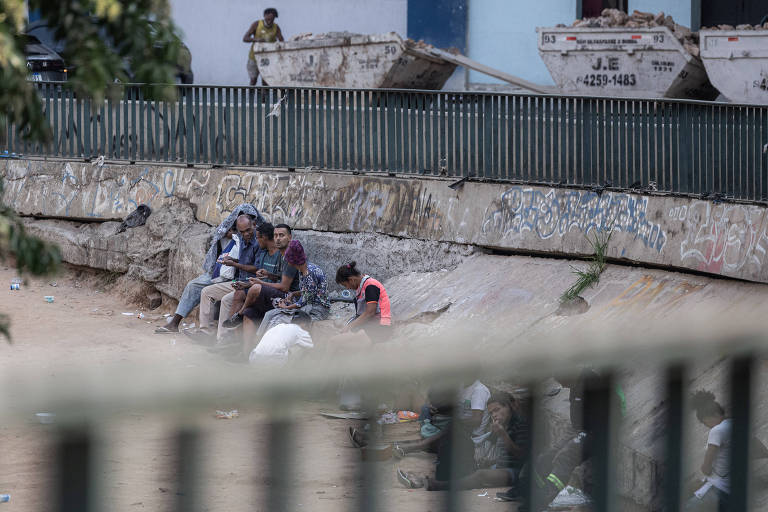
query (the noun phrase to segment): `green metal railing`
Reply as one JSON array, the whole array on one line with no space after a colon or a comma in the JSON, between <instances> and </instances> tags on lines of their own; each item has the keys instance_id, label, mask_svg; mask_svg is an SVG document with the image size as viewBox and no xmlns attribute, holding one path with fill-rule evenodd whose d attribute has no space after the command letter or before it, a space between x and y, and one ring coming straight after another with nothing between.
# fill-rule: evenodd
<instances>
[{"instance_id":1,"label":"green metal railing","mask_svg":"<svg viewBox=\"0 0 768 512\"><path fill-rule=\"evenodd\" d=\"M274 88L179 86L177 102L145 101L140 87L126 85L123 100L99 103L77 97L60 84L42 83L37 85L53 132L53 141L46 145L25 143L13 127L9 129L6 147L10 153L88 159L103 155L110 160L147 161L198 164L297 167L434 175L625 188L640 188L686 194L721 194L730 198L759 201L768 199L765 149L768 145L768 107L660 99L656 100L392 90L346 90L322 88Z\"/></svg>"}]
</instances>

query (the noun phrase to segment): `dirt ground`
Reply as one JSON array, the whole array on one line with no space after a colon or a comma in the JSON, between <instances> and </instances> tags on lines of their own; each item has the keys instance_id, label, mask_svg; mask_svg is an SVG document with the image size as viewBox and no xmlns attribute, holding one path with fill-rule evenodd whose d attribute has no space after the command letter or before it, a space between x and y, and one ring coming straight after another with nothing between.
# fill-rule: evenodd
<instances>
[{"instance_id":1,"label":"dirt ground","mask_svg":"<svg viewBox=\"0 0 768 512\"><path fill-rule=\"evenodd\" d=\"M135 315L140 309L120 298L106 282L71 268L52 278L31 280L16 291L0 292L0 311L11 317L13 344L0 341L0 366L35 375L50 375L83 364L98 366L119 363L163 360L171 364L189 367L207 365L213 357L205 348L191 343L182 335L153 335L153 328L163 322L162 308L139 320ZM97 432L101 441L96 472L103 485L97 510L124 511L169 509L175 502L177 489L173 472L173 446L174 426L168 417L156 417L125 409L119 416L106 419ZM266 461L268 442L262 427L267 411L241 408L228 397L224 396L195 419L203 434L202 445L203 472L199 492L202 510L267 510L265 495L271 480ZM349 421L326 419L317 413L333 406L319 401L307 403L297 416L296 451L292 465L294 510L331 511L351 508L360 496L361 484L357 471L360 452L351 446L346 434ZM57 425L41 425L34 416L20 418L10 409L0 414L15 421L0 422L0 493L12 494L8 510L36 512L53 508L50 493L52 459L51 440ZM442 508L444 493L405 489L396 482L395 468L399 465L410 471L427 471L433 463L433 456L425 454L377 463L383 483L382 506L396 510L436 511ZM493 511L514 510L514 505L493 501L498 488L461 492L465 510ZM416 424L387 425L386 438L416 438ZM214 410L239 408L240 417L232 420L216 420ZM16 275L12 268L0 267L0 283L8 283ZM54 303L44 301L46 295L54 296Z\"/></svg>"}]
</instances>

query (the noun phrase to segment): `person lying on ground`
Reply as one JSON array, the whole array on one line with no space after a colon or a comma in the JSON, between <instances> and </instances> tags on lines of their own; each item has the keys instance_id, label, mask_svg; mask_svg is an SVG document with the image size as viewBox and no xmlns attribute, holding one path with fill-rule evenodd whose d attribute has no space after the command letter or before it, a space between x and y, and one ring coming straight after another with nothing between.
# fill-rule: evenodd
<instances>
[{"instance_id":1,"label":"person lying on ground","mask_svg":"<svg viewBox=\"0 0 768 512\"><path fill-rule=\"evenodd\" d=\"M582 466L584 471L582 477L585 493L590 494L592 485L591 456L592 432L609 416L612 393L616 393L623 414L625 408L623 390L618 386L606 393L598 392L605 386L605 380L593 368L583 368L576 378L564 376L556 377L562 386L569 389L570 415L571 428L576 434L551 448L537 458L531 472L534 480L537 496L546 508L566 486L576 468ZM521 481L506 492L496 495L505 500L518 500L522 493L522 489L526 482ZM522 512L529 512L528 504L524 503L517 509Z\"/></svg>"},{"instance_id":2,"label":"person lying on ground","mask_svg":"<svg viewBox=\"0 0 768 512\"><path fill-rule=\"evenodd\" d=\"M529 439L528 424L516 399L505 393L496 393L488 401L487 411L491 419L487 433L481 446L476 446L475 451L481 453L481 457L475 456L475 466L472 472L454 481L455 489L462 490L513 485L518 481L520 472L525 462ZM431 491L447 490L449 486L448 478L424 476L406 472L399 468L396 470L398 479L404 486L411 488L424 488ZM444 439L441 448L449 446L449 439ZM446 459L446 454L438 453L438 460Z\"/></svg>"},{"instance_id":3,"label":"person lying on ground","mask_svg":"<svg viewBox=\"0 0 768 512\"><path fill-rule=\"evenodd\" d=\"M475 380L471 385L461 389L457 396L453 394L447 398L444 392L430 391L430 407L443 413L444 422L431 422L439 430L428 437L418 440L412 440L394 441L393 446L393 454L400 459L408 454L424 451L436 452L443 437L447 435L453 408L457 407L461 433L474 444L482 441L490 423L490 416L486 411L488 401L491 396L490 390L480 380ZM349 433L354 446L362 447L367 445L367 435L351 427ZM449 402L450 406L446 407Z\"/></svg>"},{"instance_id":4,"label":"person lying on ground","mask_svg":"<svg viewBox=\"0 0 768 512\"><path fill-rule=\"evenodd\" d=\"M254 322L249 319L244 325L244 339L252 343L257 342L265 332L276 325L284 323L290 323L298 310L309 315L313 321L326 320L330 315L330 302L328 298L326 277L321 268L307 260L303 247L298 240L291 240L285 252L284 258L285 263L296 269L299 274L299 290L290 293L276 303L275 308L266 312L257 331L253 333Z\"/></svg>"},{"instance_id":5,"label":"person lying on ground","mask_svg":"<svg viewBox=\"0 0 768 512\"><path fill-rule=\"evenodd\" d=\"M223 319L220 313L218 328L214 328L214 306L217 301L221 301L221 311L226 311L230 306L234 296L233 283L229 282L223 282L207 286L202 290L201 295L199 314L199 327L195 330L184 331L191 336L208 339L216 335L217 339L222 340L225 331L222 327ZM222 265L235 267L235 282L246 280L250 276L249 272L257 270L255 265L259 258L259 246L254 236L254 223L248 215L242 215L237 218L236 226L241 242L239 261L235 261L231 258L222 257Z\"/></svg>"},{"instance_id":6,"label":"person lying on ground","mask_svg":"<svg viewBox=\"0 0 768 512\"><path fill-rule=\"evenodd\" d=\"M247 284L243 283L238 285L230 311L232 312L222 325L227 328L238 327L243 321L244 315L253 320L260 321L266 312L274 308L274 299L283 299L288 293L299 290L298 270L284 262L284 254L292 238L291 229L287 224L278 224L274 229L274 243L281 255L274 273L263 272L259 273L260 277L253 276ZM279 281L274 282L270 281L279 277Z\"/></svg>"},{"instance_id":7,"label":"person lying on ground","mask_svg":"<svg viewBox=\"0 0 768 512\"><path fill-rule=\"evenodd\" d=\"M304 311L298 310L292 317L291 323L282 323L269 328L256 346L249 354L249 363L254 364L284 364L292 357L308 349L314 348L311 333L312 317Z\"/></svg>"},{"instance_id":8,"label":"person lying on ground","mask_svg":"<svg viewBox=\"0 0 768 512\"><path fill-rule=\"evenodd\" d=\"M698 420L710 429L708 436L704 458L701 468L704 478L699 484L698 488L686 502L684 507L685 511L723 510L728 508L730 493L730 463L732 419L726 416L724 409L716 400L712 392L700 390L694 393L691 399L691 404L695 411ZM753 448L752 457L757 458L768 458L768 448L754 437L751 444Z\"/></svg>"},{"instance_id":9,"label":"person lying on ground","mask_svg":"<svg viewBox=\"0 0 768 512\"><path fill-rule=\"evenodd\" d=\"M199 304L202 290L207 286L224 280L220 275L222 265L221 256L230 251L232 234L236 233L235 224L237 218L241 215L248 215L252 217L257 225L264 223L264 219L254 206L246 203L238 206L221 223L214 231L212 243L206 255L203 265L204 273L187 283L180 299L175 313L168 321L166 325L155 330L159 334L178 332L180 322Z\"/></svg>"},{"instance_id":10,"label":"person lying on ground","mask_svg":"<svg viewBox=\"0 0 768 512\"><path fill-rule=\"evenodd\" d=\"M356 313L352 320L343 328L342 333L363 331L372 342L383 342L389 340L392 335L392 323L389 297L383 285L377 280L366 274L362 274L356 267L357 262L353 261L339 267L336 274L336 282L343 287L354 291L356 295L355 309Z\"/></svg>"}]
</instances>

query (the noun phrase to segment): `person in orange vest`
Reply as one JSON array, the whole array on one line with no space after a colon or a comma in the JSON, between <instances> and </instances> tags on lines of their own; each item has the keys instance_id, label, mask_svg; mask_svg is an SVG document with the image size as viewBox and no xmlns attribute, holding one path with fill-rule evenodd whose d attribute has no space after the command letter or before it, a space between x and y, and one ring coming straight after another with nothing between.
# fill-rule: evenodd
<instances>
[{"instance_id":1,"label":"person in orange vest","mask_svg":"<svg viewBox=\"0 0 768 512\"><path fill-rule=\"evenodd\" d=\"M274 21L278 16L278 11L271 7L264 10L263 19L253 22L243 37L243 42L247 43L251 43L247 64L247 68L250 80L250 85L255 87L259 73L254 51L254 44L257 42L267 42L284 41L280 28ZM262 84L267 85L263 79Z\"/></svg>"},{"instance_id":2,"label":"person in orange vest","mask_svg":"<svg viewBox=\"0 0 768 512\"><path fill-rule=\"evenodd\" d=\"M355 317L344 327L343 332L354 332L362 329L372 342L380 342L387 341L392 335L392 325L389 297L383 285L378 281L367 275L362 274L356 267L356 262L353 261L338 268L336 275L336 282L340 285L355 292L356 296L355 302L356 310Z\"/></svg>"}]
</instances>

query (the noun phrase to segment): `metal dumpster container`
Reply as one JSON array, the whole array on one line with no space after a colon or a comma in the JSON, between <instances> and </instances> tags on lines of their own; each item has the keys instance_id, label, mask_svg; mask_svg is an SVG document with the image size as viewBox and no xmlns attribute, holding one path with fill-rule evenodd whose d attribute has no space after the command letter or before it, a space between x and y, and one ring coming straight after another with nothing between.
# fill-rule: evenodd
<instances>
[{"instance_id":1,"label":"metal dumpster container","mask_svg":"<svg viewBox=\"0 0 768 512\"><path fill-rule=\"evenodd\" d=\"M269 85L280 86L323 86L345 88L399 88L440 90L456 68L455 64L424 53L418 43L406 42L396 33L370 35L342 34L330 34L310 39L272 43L258 43L253 46L260 74Z\"/></svg>"},{"instance_id":2,"label":"metal dumpster container","mask_svg":"<svg viewBox=\"0 0 768 512\"><path fill-rule=\"evenodd\" d=\"M657 98L661 97L711 100L717 97L718 92L709 82L706 71L700 59L689 53L667 27L640 28L548 28L537 27L539 53L559 89L564 93L590 95L645 98Z\"/></svg>"},{"instance_id":3,"label":"metal dumpster container","mask_svg":"<svg viewBox=\"0 0 768 512\"><path fill-rule=\"evenodd\" d=\"M736 103L768 104L768 30L701 30L700 35L700 45L701 57L713 85L728 99Z\"/></svg>"}]
</instances>

